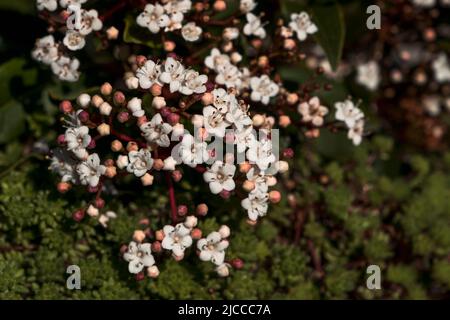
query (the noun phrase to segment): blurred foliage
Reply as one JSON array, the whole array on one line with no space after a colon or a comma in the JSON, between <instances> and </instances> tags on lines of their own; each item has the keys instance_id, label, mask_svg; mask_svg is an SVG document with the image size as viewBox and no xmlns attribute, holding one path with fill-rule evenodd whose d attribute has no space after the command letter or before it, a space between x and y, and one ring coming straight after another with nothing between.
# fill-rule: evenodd
<instances>
[{"instance_id":1,"label":"blurred foliage","mask_svg":"<svg viewBox=\"0 0 450 320\"><path fill-rule=\"evenodd\" d=\"M100 71L93 77L84 77L77 84L63 84L53 79L47 71L29 58L34 39L46 33L42 23L34 16L34 0L0 1L0 20L4 23L27 18L26 29L2 28L0 42L0 272L0 299L171 299L178 298L201 299L398 299L449 298L450 291L450 153L425 154L390 138L389 132L376 129L359 148L354 148L343 134L323 133L318 140L299 143L298 131L287 128L282 132L295 146L295 158L290 161L291 172L282 181L294 180L294 185L284 187L282 203L270 207L269 214L254 228L245 223L245 215L236 198L220 201L209 193L198 174L187 168L182 182L176 186L177 201L188 204L191 213L196 203L206 202L210 208L208 216L199 223L205 234L225 222L232 228L231 244L227 254L228 259L241 258L244 262L243 270L233 270L229 278L218 278L210 264L199 262L192 249L181 263L156 257L161 273L159 279L136 282L119 255L120 246L130 240L131 232L142 218L150 218L150 227L158 228L168 220L159 216L169 210L164 182L156 180L154 188L136 194L133 190L138 185L128 184L128 191L107 198L108 208L117 211L118 217L105 229L89 217L76 224L70 215L83 201L83 195L75 190L63 196L55 192L55 180L46 169L47 163L36 150L36 141L52 141L56 134L54 129L58 100L72 97L105 81L105 73ZM331 31L318 38L333 66L338 63L344 46L358 36L362 8L368 1L313 1L284 0L282 12L297 11L297 7L310 9L320 28ZM345 83L333 83L335 89L320 96L327 105L350 94L364 97L363 106L368 107L371 98ZM161 45L136 32L131 19L126 18L123 39L130 44L142 44L157 52ZM300 66L279 66L282 78L296 84L310 77L310 71ZM366 288L366 267L372 264L380 265L382 272L382 290L371 291ZM66 289L66 267L72 264L81 266L82 290ZM371 126L377 127L379 119L367 110ZM106 65L111 56L97 56ZM94 60L95 50L87 53ZM295 199L295 206L286 198Z\"/></svg>"}]
</instances>

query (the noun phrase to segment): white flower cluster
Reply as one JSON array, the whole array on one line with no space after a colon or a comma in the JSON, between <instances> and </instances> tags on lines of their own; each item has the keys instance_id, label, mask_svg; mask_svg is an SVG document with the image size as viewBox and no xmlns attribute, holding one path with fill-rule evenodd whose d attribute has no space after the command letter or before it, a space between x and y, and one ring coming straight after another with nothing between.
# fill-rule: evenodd
<instances>
[{"instance_id":1,"label":"white flower cluster","mask_svg":"<svg viewBox=\"0 0 450 320\"><path fill-rule=\"evenodd\" d=\"M192 4L190 0L162 0L153 4L147 4L143 12L136 19L138 25L147 29L154 34L159 33L162 28L166 32L172 32L181 29L181 36L187 41L193 42L199 40L203 30L193 22L189 22L183 26L184 14L191 10Z\"/></svg>"},{"instance_id":2,"label":"white flower cluster","mask_svg":"<svg viewBox=\"0 0 450 320\"><path fill-rule=\"evenodd\" d=\"M88 0L60 0L59 3L62 8L68 10L71 14L66 21L67 30L62 43L66 48L73 51L82 49L85 45L85 37L94 31L100 30L103 26L102 21L98 18L98 14L96 10L85 10L80 7ZM35 47L32 53L32 57L38 61L51 66L53 73L58 76L60 80L73 82L78 80L79 76L79 60L65 55L61 47L61 42L56 42L53 35L49 35L42 38L37 39ZM56 11L59 5L56 0L37 0L37 6L38 10Z\"/></svg>"},{"instance_id":3,"label":"white flower cluster","mask_svg":"<svg viewBox=\"0 0 450 320\"><path fill-rule=\"evenodd\" d=\"M171 252L172 256L177 262L184 258L186 249L190 248L195 240L193 238L196 232L202 235L200 229L195 229L198 219L194 216L188 216L183 223L179 223L174 226L170 225L166 225L163 229L156 232L157 238L153 246L155 253L159 253L161 248ZM228 226L222 225L219 230L211 233L206 238L198 239L197 244L199 258L203 261L210 261L216 265L216 270L220 276L227 276L229 272L227 263L225 263L225 251L229 245L228 238L230 234L230 230ZM147 268L147 274L153 278L159 276L159 271L155 264L155 260L152 254L152 244L148 243L141 243L145 236L140 237L135 237L135 241L130 242L126 251L122 257L129 263L128 268L130 273L135 274L142 272L144 268Z\"/></svg>"},{"instance_id":4,"label":"white flower cluster","mask_svg":"<svg viewBox=\"0 0 450 320\"><path fill-rule=\"evenodd\" d=\"M344 122L348 129L348 138L351 139L354 145L358 145L362 142L362 138L364 133L364 114L351 100L347 100L343 102L339 102L335 104L336 111L335 116L336 120Z\"/></svg>"},{"instance_id":5,"label":"white flower cluster","mask_svg":"<svg viewBox=\"0 0 450 320\"><path fill-rule=\"evenodd\" d=\"M305 11L300 13L295 13L291 14L290 18L290 22L288 27L283 27L282 32L282 36L287 39L293 37L294 33L296 34L299 41L305 41L309 35L316 33L318 30L317 26L312 22L309 15Z\"/></svg>"},{"instance_id":6,"label":"white flower cluster","mask_svg":"<svg viewBox=\"0 0 450 320\"><path fill-rule=\"evenodd\" d=\"M139 87L143 89L148 89L155 85L163 86L165 84L169 85L171 93L179 92L185 95L200 94L206 92L206 83L208 79L206 75L200 75L196 70L188 69L180 62L169 56L162 65L151 60L147 60L144 65L137 70L135 76L127 81L130 89L135 89Z\"/></svg>"}]
</instances>

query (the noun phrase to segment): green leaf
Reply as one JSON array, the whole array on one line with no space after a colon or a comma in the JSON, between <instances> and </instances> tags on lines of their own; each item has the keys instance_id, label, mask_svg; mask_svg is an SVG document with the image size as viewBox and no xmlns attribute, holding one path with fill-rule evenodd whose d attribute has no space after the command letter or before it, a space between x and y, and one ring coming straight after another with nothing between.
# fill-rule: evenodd
<instances>
[{"instance_id":1,"label":"green leaf","mask_svg":"<svg viewBox=\"0 0 450 320\"><path fill-rule=\"evenodd\" d=\"M314 5L311 10L313 22L316 24L319 30L315 35L316 40L321 46L325 52L333 69L336 70L342 55L345 37L345 25L343 12L341 8L335 1L326 4Z\"/></svg>"},{"instance_id":2,"label":"green leaf","mask_svg":"<svg viewBox=\"0 0 450 320\"><path fill-rule=\"evenodd\" d=\"M0 108L0 144L7 143L14 139L22 133L25 127L25 112L23 106L18 102L14 100L10 100L10 101L1 107Z\"/></svg>"},{"instance_id":3,"label":"green leaf","mask_svg":"<svg viewBox=\"0 0 450 320\"><path fill-rule=\"evenodd\" d=\"M35 68L29 69L24 69L24 67L26 60L22 58L14 58L0 65L0 105L6 103L11 98L10 87L10 83L12 79L16 77L20 77L22 81L25 86L31 86L35 84L37 80L37 72Z\"/></svg>"},{"instance_id":4,"label":"green leaf","mask_svg":"<svg viewBox=\"0 0 450 320\"><path fill-rule=\"evenodd\" d=\"M144 45L153 49L157 49L162 48L162 43L157 43L152 39L152 35L149 30L146 29L137 25L135 21L136 18L132 15L128 15L125 19L125 29L123 34L123 38L124 42L137 44Z\"/></svg>"}]
</instances>

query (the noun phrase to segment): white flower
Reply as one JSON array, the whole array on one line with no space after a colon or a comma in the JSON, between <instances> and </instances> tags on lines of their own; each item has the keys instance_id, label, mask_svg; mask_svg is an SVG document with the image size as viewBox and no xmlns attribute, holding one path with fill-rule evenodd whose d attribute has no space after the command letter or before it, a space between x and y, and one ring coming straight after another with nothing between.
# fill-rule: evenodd
<instances>
[{"instance_id":1,"label":"white flower","mask_svg":"<svg viewBox=\"0 0 450 320\"><path fill-rule=\"evenodd\" d=\"M377 89L380 82L380 72L378 64L374 61L371 61L364 64L358 65L357 68L357 82L362 85L366 87L370 90L373 91Z\"/></svg>"},{"instance_id":2,"label":"white flower","mask_svg":"<svg viewBox=\"0 0 450 320\"><path fill-rule=\"evenodd\" d=\"M81 35L85 36L89 34L93 31L99 31L103 26L102 22L98 17L98 13L97 11L93 9L88 11L89 10L83 10L82 8L81 13L81 28L78 30Z\"/></svg>"},{"instance_id":3,"label":"white flower","mask_svg":"<svg viewBox=\"0 0 450 320\"><path fill-rule=\"evenodd\" d=\"M165 61L163 71L160 77L161 81L170 85L170 90L172 93L179 90L184 79L185 68L180 62L170 57Z\"/></svg>"},{"instance_id":4,"label":"white flower","mask_svg":"<svg viewBox=\"0 0 450 320\"><path fill-rule=\"evenodd\" d=\"M322 126L324 121L324 116L328 114L328 108L321 105L318 97L313 97L307 102L300 103L298 107L298 111L302 116L302 120L306 123L311 122L315 126Z\"/></svg>"},{"instance_id":5,"label":"white flower","mask_svg":"<svg viewBox=\"0 0 450 320\"><path fill-rule=\"evenodd\" d=\"M142 100L138 98L135 97L129 101L127 105L127 109L131 112L134 117L140 117L144 116L145 113L143 109L142 111Z\"/></svg>"},{"instance_id":6,"label":"white flower","mask_svg":"<svg viewBox=\"0 0 450 320\"><path fill-rule=\"evenodd\" d=\"M42 10L55 11L57 7L57 1L55 0L37 0L37 8L40 12Z\"/></svg>"},{"instance_id":7,"label":"white flower","mask_svg":"<svg viewBox=\"0 0 450 320\"><path fill-rule=\"evenodd\" d=\"M161 74L161 66L153 61L151 60L147 60L145 64L140 68L136 71L136 76L139 80L139 84L141 88L145 89L149 89L153 84L163 85L162 84L159 80L159 78Z\"/></svg>"},{"instance_id":8,"label":"white flower","mask_svg":"<svg viewBox=\"0 0 450 320\"><path fill-rule=\"evenodd\" d=\"M348 134L348 138L352 140L353 144L357 146L362 142L362 139L364 131L364 120L360 119L362 120L358 120L353 127L349 128Z\"/></svg>"},{"instance_id":9,"label":"white flower","mask_svg":"<svg viewBox=\"0 0 450 320\"><path fill-rule=\"evenodd\" d=\"M61 176L61 182L69 182L76 183L78 178L76 170L76 165L77 163L66 150L60 149L55 149L51 158L51 163L49 169Z\"/></svg>"},{"instance_id":10,"label":"white flower","mask_svg":"<svg viewBox=\"0 0 450 320\"><path fill-rule=\"evenodd\" d=\"M115 212L111 211L107 211L106 214L101 214L98 220L101 225L105 228L107 228L108 224L108 222L112 219L113 219L117 218L117 214Z\"/></svg>"},{"instance_id":11,"label":"white flower","mask_svg":"<svg viewBox=\"0 0 450 320\"><path fill-rule=\"evenodd\" d=\"M144 10L137 18L137 24L143 27L147 27L152 33L159 33L160 29L166 27L169 22L169 17L165 13L164 8L159 4L154 5L150 4L147 4Z\"/></svg>"},{"instance_id":12,"label":"white flower","mask_svg":"<svg viewBox=\"0 0 450 320\"><path fill-rule=\"evenodd\" d=\"M245 127L241 130L238 130L234 132L235 144L237 148L237 152L240 153L245 152L246 149L255 142L256 138L254 133L253 126L249 125L251 126ZM252 122L251 118L250 121Z\"/></svg>"},{"instance_id":13,"label":"white flower","mask_svg":"<svg viewBox=\"0 0 450 320\"><path fill-rule=\"evenodd\" d=\"M353 128L358 120L362 119L364 118L364 114L360 109L355 106L351 100L347 100L343 102L339 102L335 104L336 112L335 116L336 120L342 121L345 122L348 128Z\"/></svg>"},{"instance_id":14,"label":"white flower","mask_svg":"<svg viewBox=\"0 0 450 320\"><path fill-rule=\"evenodd\" d=\"M136 177L140 177L144 175L147 171L151 169L153 165L153 160L150 151L146 149L141 149L138 151L130 151L128 155L129 159L129 163L127 167L127 171L134 174Z\"/></svg>"},{"instance_id":15,"label":"white flower","mask_svg":"<svg viewBox=\"0 0 450 320\"><path fill-rule=\"evenodd\" d=\"M205 75L201 75L197 72L193 70L187 70L184 74L184 79L179 90L179 92L185 95L200 94L206 92L206 87L205 85L209 78Z\"/></svg>"},{"instance_id":16,"label":"white flower","mask_svg":"<svg viewBox=\"0 0 450 320\"><path fill-rule=\"evenodd\" d=\"M225 164L221 161L216 161L203 175L204 179L209 185L210 189L213 194L218 194L223 190L230 191L234 190L235 186L235 181L234 183L233 177L235 173L236 168L234 165L227 163Z\"/></svg>"},{"instance_id":17,"label":"white flower","mask_svg":"<svg viewBox=\"0 0 450 320\"><path fill-rule=\"evenodd\" d=\"M240 11L244 13L247 13L255 9L256 5L257 5L254 0L240 0Z\"/></svg>"},{"instance_id":18,"label":"white flower","mask_svg":"<svg viewBox=\"0 0 450 320\"><path fill-rule=\"evenodd\" d=\"M263 39L266 37L266 32L261 23L261 22L260 18L251 13L247 13L246 17L247 19L247 24L245 25L243 30L244 34L248 36L253 35Z\"/></svg>"},{"instance_id":19,"label":"white flower","mask_svg":"<svg viewBox=\"0 0 450 320\"><path fill-rule=\"evenodd\" d=\"M236 103L237 104L236 98L233 96L228 94L227 91L222 88L217 88L219 89L214 89L211 93L213 97L213 104L214 106L220 113L225 114L229 111L232 103Z\"/></svg>"},{"instance_id":20,"label":"white flower","mask_svg":"<svg viewBox=\"0 0 450 320\"><path fill-rule=\"evenodd\" d=\"M226 115L226 120L234 125L239 132L243 131L245 127L246 128L251 128L251 124L253 123L252 119L249 117L247 113L249 106L245 105L246 104L240 105L240 104L236 102L237 103L232 103L231 102L229 111Z\"/></svg>"},{"instance_id":21,"label":"white flower","mask_svg":"<svg viewBox=\"0 0 450 320\"><path fill-rule=\"evenodd\" d=\"M228 240L223 240L219 232L214 231L205 238L200 239L197 243L197 247L200 251L199 258L203 261L210 261L216 265L220 265L224 262L225 254L225 249L228 248L229 244Z\"/></svg>"},{"instance_id":22,"label":"white flower","mask_svg":"<svg viewBox=\"0 0 450 320\"><path fill-rule=\"evenodd\" d=\"M202 33L202 29L195 24L194 22L190 22L183 26L181 33L184 39L187 41L193 42L198 40L200 37Z\"/></svg>"},{"instance_id":23,"label":"white flower","mask_svg":"<svg viewBox=\"0 0 450 320\"><path fill-rule=\"evenodd\" d=\"M432 7L436 4L436 0L413 0L413 2L416 6L421 7L428 8Z\"/></svg>"},{"instance_id":24,"label":"white flower","mask_svg":"<svg viewBox=\"0 0 450 320\"><path fill-rule=\"evenodd\" d=\"M167 250L171 250L174 256L179 257L183 257L185 249L191 246L193 241L190 235L190 229L186 227L183 223L179 223L174 227L167 224L163 229L164 234L164 238L161 244L163 248Z\"/></svg>"},{"instance_id":25,"label":"white flower","mask_svg":"<svg viewBox=\"0 0 450 320\"><path fill-rule=\"evenodd\" d=\"M450 66L447 59L446 55L443 53L438 56L438 57L432 64L432 68L433 68L436 81L440 82L441 83L450 81Z\"/></svg>"},{"instance_id":26,"label":"white flower","mask_svg":"<svg viewBox=\"0 0 450 320\"><path fill-rule=\"evenodd\" d=\"M147 122L141 125L140 128L143 134L147 141L151 143L155 143L162 147L167 147L171 144L168 135L172 130L172 126L168 123L164 123L162 119L161 114L157 113L153 117L150 122Z\"/></svg>"},{"instance_id":27,"label":"white flower","mask_svg":"<svg viewBox=\"0 0 450 320\"><path fill-rule=\"evenodd\" d=\"M87 0L60 0L60 6L64 8L66 8L70 5L79 5L83 4L87 2Z\"/></svg>"},{"instance_id":28,"label":"white flower","mask_svg":"<svg viewBox=\"0 0 450 320\"><path fill-rule=\"evenodd\" d=\"M117 167L120 169L122 169L128 166L129 162L128 160L128 156L126 155L119 155L116 161Z\"/></svg>"},{"instance_id":29,"label":"white flower","mask_svg":"<svg viewBox=\"0 0 450 320\"><path fill-rule=\"evenodd\" d=\"M227 54L223 54L217 49L215 48L211 50L210 55L205 58L205 60L204 64L209 68L213 70L216 70L218 66L231 63L230 62L230 58Z\"/></svg>"},{"instance_id":30,"label":"white flower","mask_svg":"<svg viewBox=\"0 0 450 320\"><path fill-rule=\"evenodd\" d=\"M224 85L228 88L239 88L241 85L241 73L238 68L230 63L226 64L224 64L217 66L216 70L218 74L217 75L215 79L218 84Z\"/></svg>"},{"instance_id":31,"label":"white flower","mask_svg":"<svg viewBox=\"0 0 450 320\"><path fill-rule=\"evenodd\" d=\"M163 170L170 171L174 171L177 163L177 161L171 156L164 160Z\"/></svg>"},{"instance_id":32,"label":"white flower","mask_svg":"<svg viewBox=\"0 0 450 320\"><path fill-rule=\"evenodd\" d=\"M130 273L136 274L142 271L144 267L149 267L154 266L155 262L154 258L151 253L151 247L150 243L138 244L133 241L129 244L127 252L124 253L123 257L129 264L128 268Z\"/></svg>"},{"instance_id":33,"label":"white flower","mask_svg":"<svg viewBox=\"0 0 450 320\"><path fill-rule=\"evenodd\" d=\"M422 101L425 111L432 116L438 116L441 111L440 104L440 100L439 96L428 96L424 98L423 97Z\"/></svg>"},{"instance_id":34,"label":"white flower","mask_svg":"<svg viewBox=\"0 0 450 320\"><path fill-rule=\"evenodd\" d=\"M267 212L268 208L268 198L269 198L268 194L256 191L257 192L251 192L247 198L241 201L241 206L247 210L248 216L250 220L255 221L260 217L265 216Z\"/></svg>"},{"instance_id":35,"label":"white flower","mask_svg":"<svg viewBox=\"0 0 450 320\"><path fill-rule=\"evenodd\" d=\"M86 157L87 153L86 149L92 140L89 134L89 128L86 126L82 126L77 128L68 128L65 133L65 140L67 144L67 150L73 152L78 158L82 159Z\"/></svg>"},{"instance_id":36,"label":"white flower","mask_svg":"<svg viewBox=\"0 0 450 320\"><path fill-rule=\"evenodd\" d=\"M263 139L259 141L255 139L252 143L248 146L249 148L246 153L247 159L252 163L256 164L259 168L259 169L263 171L269 168L270 164L275 163L276 158L273 152L273 148L272 141L268 139Z\"/></svg>"},{"instance_id":37,"label":"white flower","mask_svg":"<svg viewBox=\"0 0 450 320\"><path fill-rule=\"evenodd\" d=\"M223 114L213 106L208 106L203 109L204 124L206 131L210 134L219 137L224 137L226 128L231 125L225 119L225 115Z\"/></svg>"},{"instance_id":38,"label":"white flower","mask_svg":"<svg viewBox=\"0 0 450 320\"><path fill-rule=\"evenodd\" d=\"M36 40L35 48L32 52L32 57L36 60L42 62L46 64L50 64L58 59L58 45L56 44L52 35L47 36Z\"/></svg>"},{"instance_id":39,"label":"white flower","mask_svg":"<svg viewBox=\"0 0 450 320\"><path fill-rule=\"evenodd\" d=\"M251 97L251 101L260 101L266 105L269 103L270 98L276 96L279 91L279 86L275 83L266 75L262 75L261 77L252 77L250 81L250 86L252 90Z\"/></svg>"},{"instance_id":40,"label":"white flower","mask_svg":"<svg viewBox=\"0 0 450 320\"><path fill-rule=\"evenodd\" d=\"M182 22L184 18L184 17L183 13L179 12L172 12L169 17L169 21L164 30L166 32L170 31L174 31L182 28Z\"/></svg>"},{"instance_id":41,"label":"white flower","mask_svg":"<svg viewBox=\"0 0 450 320\"><path fill-rule=\"evenodd\" d=\"M78 67L79 69L79 60L75 58L71 59L71 58L64 56L60 56L56 61L52 62L51 67L54 74L58 76L61 80L73 82L78 80L79 76Z\"/></svg>"},{"instance_id":42,"label":"white flower","mask_svg":"<svg viewBox=\"0 0 450 320\"><path fill-rule=\"evenodd\" d=\"M238 38L240 33L238 28L230 27L228 27L223 30L223 34L222 35L225 40L233 40Z\"/></svg>"},{"instance_id":43,"label":"white flower","mask_svg":"<svg viewBox=\"0 0 450 320\"><path fill-rule=\"evenodd\" d=\"M96 187L98 185L100 178L106 171L106 167L100 164L100 160L98 155L95 153L88 157L86 161L84 161L77 166L77 172L79 175L81 184L88 185L92 187Z\"/></svg>"},{"instance_id":44,"label":"white flower","mask_svg":"<svg viewBox=\"0 0 450 320\"><path fill-rule=\"evenodd\" d=\"M297 33L297 36L300 41L304 41L307 37L308 34L313 34L317 32L318 30L317 26L311 21L309 16L306 12L302 12L298 14L291 14L291 22L289 23L289 27Z\"/></svg>"},{"instance_id":45,"label":"white flower","mask_svg":"<svg viewBox=\"0 0 450 320\"><path fill-rule=\"evenodd\" d=\"M191 10L192 4L190 0L164 0L160 2L166 3L167 1L167 3L164 7L166 11L166 12L171 13L181 12L182 13L186 13Z\"/></svg>"},{"instance_id":46,"label":"white flower","mask_svg":"<svg viewBox=\"0 0 450 320\"><path fill-rule=\"evenodd\" d=\"M247 179L255 184L255 189L251 192L254 192L267 193L269 187L276 184L272 182L273 177L274 178L271 174L267 174L267 172L263 172L257 168L256 167L252 167L246 175ZM273 174L276 174L276 170L275 172ZM275 168L275 166L272 167Z\"/></svg>"},{"instance_id":47,"label":"white flower","mask_svg":"<svg viewBox=\"0 0 450 320\"><path fill-rule=\"evenodd\" d=\"M64 38L63 42L66 47L73 51L81 49L85 46L85 37L78 32L73 30L68 30Z\"/></svg>"},{"instance_id":48,"label":"white flower","mask_svg":"<svg viewBox=\"0 0 450 320\"><path fill-rule=\"evenodd\" d=\"M179 156L182 162L192 167L196 167L197 165L205 162L209 159L209 155L207 149L207 142L199 141L189 134L185 134L180 144L179 150Z\"/></svg>"}]
</instances>

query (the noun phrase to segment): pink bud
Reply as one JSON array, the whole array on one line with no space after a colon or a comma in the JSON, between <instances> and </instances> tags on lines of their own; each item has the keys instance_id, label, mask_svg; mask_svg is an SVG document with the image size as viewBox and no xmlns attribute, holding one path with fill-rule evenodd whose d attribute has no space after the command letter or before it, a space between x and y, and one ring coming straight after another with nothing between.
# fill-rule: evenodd
<instances>
[{"instance_id":1,"label":"pink bud","mask_svg":"<svg viewBox=\"0 0 450 320\"><path fill-rule=\"evenodd\" d=\"M147 61L147 58L146 57L142 55L138 55L137 57L136 55L136 64L140 67L144 65Z\"/></svg>"},{"instance_id":2,"label":"pink bud","mask_svg":"<svg viewBox=\"0 0 450 320\"><path fill-rule=\"evenodd\" d=\"M196 209L196 214L200 216L206 216L208 212L208 206L206 204L202 203L203 204L199 204Z\"/></svg>"},{"instance_id":3,"label":"pink bud","mask_svg":"<svg viewBox=\"0 0 450 320\"><path fill-rule=\"evenodd\" d=\"M202 231L198 228L196 228L191 231L191 237L195 240L197 240L201 238L202 236Z\"/></svg>"},{"instance_id":4,"label":"pink bud","mask_svg":"<svg viewBox=\"0 0 450 320\"><path fill-rule=\"evenodd\" d=\"M88 122L90 118L89 113L85 111L81 111L78 115L79 120L83 123L87 123Z\"/></svg>"},{"instance_id":5,"label":"pink bud","mask_svg":"<svg viewBox=\"0 0 450 320\"><path fill-rule=\"evenodd\" d=\"M128 121L130 117L129 113L127 112L122 112L124 111L120 112L117 116L117 120L121 123L124 123Z\"/></svg>"},{"instance_id":6,"label":"pink bud","mask_svg":"<svg viewBox=\"0 0 450 320\"><path fill-rule=\"evenodd\" d=\"M146 275L142 272L141 272L135 275L135 277L136 281L140 281L144 280L145 276Z\"/></svg>"},{"instance_id":7,"label":"pink bud","mask_svg":"<svg viewBox=\"0 0 450 320\"><path fill-rule=\"evenodd\" d=\"M125 95L120 91L116 91L113 98L114 104L119 105L124 105L126 101Z\"/></svg>"},{"instance_id":8,"label":"pink bud","mask_svg":"<svg viewBox=\"0 0 450 320\"><path fill-rule=\"evenodd\" d=\"M231 195L231 192L226 190L222 190L220 193L220 196L224 199L229 199Z\"/></svg>"},{"instance_id":9,"label":"pink bud","mask_svg":"<svg viewBox=\"0 0 450 320\"><path fill-rule=\"evenodd\" d=\"M69 113L73 111L73 108L71 102L67 100L65 100L61 102L59 106L60 111L64 113Z\"/></svg>"},{"instance_id":10,"label":"pink bud","mask_svg":"<svg viewBox=\"0 0 450 320\"><path fill-rule=\"evenodd\" d=\"M183 176L181 172L182 171L176 170L175 169L172 173L172 177L175 182L179 182L181 180Z\"/></svg>"},{"instance_id":11,"label":"pink bud","mask_svg":"<svg viewBox=\"0 0 450 320\"><path fill-rule=\"evenodd\" d=\"M232 267L238 270L243 268L244 267L244 263L241 259L237 258L236 258L231 261L231 265L234 266Z\"/></svg>"},{"instance_id":12,"label":"pink bud","mask_svg":"<svg viewBox=\"0 0 450 320\"><path fill-rule=\"evenodd\" d=\"M96 141L92 139L87 147L89 149L94 149L96 146Z\"/></svg>"},{"instance_id":13,"label":"pink bud","mask_svg":"<svg viewBox=\"0 0 450 320\"><path fill-rule=\"evenodd\" d=\"M88 187L87 189L89 193L96 193L98 190L98 186L92 187L93 186L88 186Z\"/></svg>"},{"instance_id":14,"label":"pink bud","mask_svg":"<svg viewBox=\"0 0 450 320\"><path fill-rule=\"evenodd\" d=\"M66 142L65 140L65 136L66 135L62 134L60 135L59 135L57 139L57 143L62 146L63 144L64 146Z\"/></svg>"},{"instance_id":15,"label":"pink bud","mask_svg":"<svg viewBox=\"0 0 450 320\"><path fill-rule=\"evenodd\" d=\"M72 216L75 221L78 222L79 222L83 219L85 215L85 211L81 209L76 211L75 211Z\"/></svg>"},{"instance_id":16,"label":"pink bud","mask_svg":"<svg viewBox=\"0 0 450 320\"><path fill-rule=\"evenodd\" d=\"M161 116L165 118L167 118L171 113L170 109L167 107L163 107L160 111Z\"/></svg>"},{"instance_id":17,"label":"pink bud","mask_svg":"<svg viewBox=\"0 0 450 320\"><path fill-rule=\"evenodd\" d=\"M287 158L289 159L294 157L294 153L293 149L289 148L287 148L283 150L283 157Z\"/></svg>"},{"instance_id":18,"label":"pink bud","mask_svg":"<svg viewBox=\"0 0 450 320\"><path fill-rule=\"evenodd\" d=\"M105 201L101 198L97 198L95 201L95 205L98 209L102 209L104 207L105 203Z\"/></svg>"},{"instance_id":19,"label":"pink bud","mask_svg":"<svg viewBox=\"0 0 450 320\"><path fill-rule=\"evenodd\" d=\"M57 188L58 192L62 193L62 194L67 192L71 188L71 184L66 182L61 182L57 184Z\"/></svg>"},{"instance_id":20,"label":"pink bud","mask_svg":"<svg viewBox=\"0 0 450 320\"><path fill-rule=\"evenodd\" d=\"M167 121L168 121L170 125L174 126L175 124L179 123L180 119L180 116L176 113L170 113L167 117Z\"/></svg>"},{"instance_id":21,"label":"pink bud","mask_svg":"<svg viewBox=\"0 0 450 320\"><path fill-rule=\"evenodd\" d=\"M179 216L185 216L187 214L188 210L187 206L185 205L179 205L177 209L177 212Z\"/></svg>"}]
</instances>

